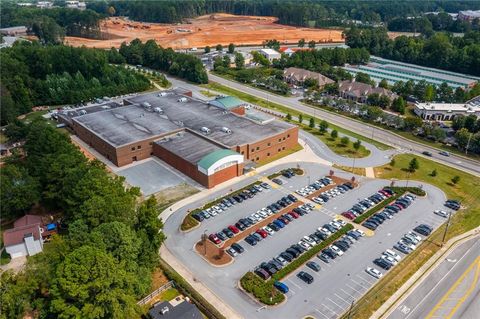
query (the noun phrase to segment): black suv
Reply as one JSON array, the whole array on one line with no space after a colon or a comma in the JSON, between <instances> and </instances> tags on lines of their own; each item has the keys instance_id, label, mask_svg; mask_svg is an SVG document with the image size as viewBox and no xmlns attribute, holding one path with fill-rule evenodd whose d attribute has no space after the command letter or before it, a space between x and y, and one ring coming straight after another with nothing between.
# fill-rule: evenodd
<instances>
[{"instance_id":1,"label":"black suv","mask_svg":"<svg viewBox=\"0 0 480 319\"><path fill-rule=\"evenodd\" d=\"M298 279L299 278L308 284L309 284L313 283L314 279L313 276L303 271L299 272L297 275Z\"/></svg>"}]
</instances>

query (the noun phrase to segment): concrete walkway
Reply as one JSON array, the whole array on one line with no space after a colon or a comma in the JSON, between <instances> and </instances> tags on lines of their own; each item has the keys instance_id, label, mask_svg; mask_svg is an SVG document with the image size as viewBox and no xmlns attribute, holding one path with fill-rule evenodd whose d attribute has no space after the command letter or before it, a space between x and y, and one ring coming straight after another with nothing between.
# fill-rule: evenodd
<instances>
[{"instance_id":1,"label":"concrete walkway","mask_svg":"<svg viewBox=\"0 0 480 319\"><path fill-rule=\"evenodd\" d=\"M412 276L394 294L369 318L374 319L387 318L408 296L417 287L427 278L430 273L434 271L437 266L443 261L443 256L445 256L454 250L463 243L476 237L480 237L480 226L468 232L451 239L438 251Z\"/></svg>"},{"instance_id":2,"label":"concrete walkway","mask_svg":"<svg viewBox=\"0 0 480 319\"><path fill-rule=\"evenodd\" d=\"M369 178L375 178L375 176L374 167L366 167L365 169L366 177Z\"/></svg>"}]
</instances>

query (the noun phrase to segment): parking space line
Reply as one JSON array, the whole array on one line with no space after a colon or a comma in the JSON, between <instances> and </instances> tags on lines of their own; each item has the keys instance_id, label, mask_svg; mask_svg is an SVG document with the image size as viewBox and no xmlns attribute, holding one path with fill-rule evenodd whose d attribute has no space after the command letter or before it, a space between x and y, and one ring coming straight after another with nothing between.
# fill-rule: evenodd
<instances>
[{"instance_id":1,"label":"parking space line","mask_svg":"<svg viewBox=\"0 0 480 319\"><path fill-rule=\"evenodd\" d=\"M360 289L360 291L353 287L348 284L345 285L352 289L360 295L364 294L363 293Z\"/></svg>"},{"instance_id":2,"label":"parking space line","mask_svg":"<svg viewBox=\"0 0 480 319\"><path fill-rule=\"evenodd\" d=\"M295 286L300 289L302 289L300 286L295 283L290 279L286 279Z\"/></svg>"},{"instance_id":3,"label":"parking space line","mask_svg":"<svg viewBox=\"0 0 480 319\"><path fill-rule=\"evenodd\" d=\"M345 309L331 299L330 298L326 298L326 300L328 300L332 303L337 307L343 310L342 311L346 310Z\"/></svg>"},{"instance_id":4,"label":"parking space line","mask_svg":"<svg viewBox=\"0 0 480 319\"><path fill-rule=\"evenodd\" d=\"M330 312L336 315L337 316L338 316L337 312L334 311L328 307L324 304L322 303L321 305L325 308Z\"/></svg>"},{"instance_id":5,"label":"parking space line","mask_svg":"<svg viewBox=\"0 0 480 319\"><path fill-rule=\"evenodd\" d=\"M334 293L335 296L340 299L348 305L350 305L350 302L349 302L336 293Z\"/></svg>"},{"instance_id":6,"label":"parking space line","mask_svg":"<svg viewBox=\"0 0 480 319\"><path fill-rule=\"evenodd\" d=\"M353 292L357 292L355 290L351 293L346 292L343 288L340 288L340 291L341 289L343 293L347 295L347 296L353 300L355 299L353 295Z\"/></svg>"},{"instance_id":7,"label":"parking space line","mask_svg":"<svg viewBox=\"0 0 480 319\"><path fill-rule=\"evenodd\" d=\"M351 279L352 283L353 282L362 288L363 288L363 283L360 283L355 280L352 278Z\"/></svg>"},{"instance_id":8,"label":"parking space line","mask_svg":"<svg viewBox=\"0 0 480 319\"><path fill-rule=\"evenodd\" d=\"M324 313L319 310L315 308L315 312L316 311L326 318L329 319L331 318L327 316L324 314Z\"/></svg>"},{"instance_id":9,"label":"parking space line","mask_svg":"<svg viewBox=\"0 0 480 319\"><path fill-rule=\"evenodd\" d=\"M356 277L365 282L369 284L370 284L372 283L361 276L357 274L356 273Z\"/></svg>"}]
</instances>

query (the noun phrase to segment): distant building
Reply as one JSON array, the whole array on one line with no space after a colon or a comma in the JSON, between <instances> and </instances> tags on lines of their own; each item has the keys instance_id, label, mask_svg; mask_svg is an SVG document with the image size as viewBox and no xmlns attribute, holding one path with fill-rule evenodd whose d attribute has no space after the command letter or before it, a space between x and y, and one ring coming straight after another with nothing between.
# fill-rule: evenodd
<instances>
[{"instance_id":1,"label":"distant building","mask_svg":"<svg viewBox=\"0 0 480 319\"><path fill-rule=\"evenodd\" d=\"M152 309L149 310L148 315L150 319L202 319L204 318L201 313L195 305L186 300L182 298L177 298L171 301L159 302L154 305Z\"/></svg>"},{"instance_id":2,"label":"distant building","mask_svg":"<svg viewBox=\"0 0 480 319\"><path fill-rule=\"evenodd\" d=\"M453 120L456 117L461 115L464 116L474 115L480 118L480 96L479 96L465 103L416 103L414 110L415 114L426 120L449 121Z\"/></svg>"},{"instance_id":3,"label":"distant building","mask_svg":"<svg viewBox=\"0 0 480 319\"><path fill-rule=\"evenodd\" d=\"M322 89L325 85L334 83L336 82L327 77L317 72L313 72L299 68L291 67L284 70L284 78L287 83L299 86L303 86L305 79L314 79L318 81L318 88Z\"/></svg>"},{"instance_id":4,"label":"distant building","mask_svg":"<svg viewBox=\"0 0 480 319\"><path fill-rule=\"evenodd\" d=\"M74 0L69 0L71 1L65 1L66 6L67 8L71 8L83 10L86 8L86 4L87 3Z\"/></svg>"},{"instance_id":5,"label":"distant building","mask_svg":"<svg viewBox=\"0 0 480 319\"><path fill-rule=\"evenodd\" d=\"M53 2L47 1L38 1L36 6L39 8L49 8L53 7Z\"/></svg>"},{"instance_id":6,"label":"distant building","mask_svg":"<svg viewBox=\"0 0 480 319\"><path fill-rule=\"evenodd\" d=\"M392 102L398 96L391 91L387 89L379 87L374 87L368 84L363 83L354 81L350 81L346 80L339 83L339 95L343 98L361 103L365 103L367 100L369 95L376 93L382 96L387 96Z\"/></svg>"},{"instance_id":7,"label":"distant building","mask_svg":"<svg viewBox=\"0 0 480 319\"><path fill-rule=\"evenodd\" d=\"M5 36L22 36L27 35L27 27L25 26L16 26L12 27L2 28L0 30L0 34L4 35Z\"/></svg>"},{"instance_id":8,"label":"distant building","mask_svg":"<svg viewBox=\"0 0 480 319\"><path fill-rule=\"evenodd\" d=\"M25 2L21 3L17 3L18 6L25 7L29 7L34 6L34 3L28 2Z\"/></svg>"},{"instance_id":9,"label":"distant building","mask_svg":"<svg viewBox=\"0 0 480 319\"><path fill-rule=\"evenodd\" d=\"M12 259L25 256L32 256L43 251L42 224L42 219L40 216L30 215L26 215L14 222L14 228L5 230L3 234L3 240L7 253L9 253Z\"/></svg>"},{"instance_id":10,"label":"distant building","mask_svg":"<svg viewBox=\"0 0 480 319\"><path fill-rule=\"evenodd\" d=\"M480 19L480 10L467 10L465 11L459 11L457 18L460 20L471 21L475 20L476 19Z\"/></svg>"},{"instance_id":11,"label":"distant building","mask_svg":"<svg viewBox=\"0 0 480 319\"><path fill-rule=\"evenodd\" d=\"M272 61L275 59L279 59L281 58L281 54L278 52L272 49L268 48L264 49L262 49L258 52L261 54L271 62Z\"/></svg>"},{"instance_id":12,"label":"distant building","mask_svg":"<svg viewBox=\"0 0 480 319\"><path fill-rule=\"evenodd\" d=\"M360 72L368 74L372 79L378 83L385 78L390 85L400 81L406 82L410 80L416 83L424 80L428 83L438 86L445 82L451 87L454 88L461 87L466 89L471 88L480 80L480 78L472 75L463 74L411 64L386 59L374 56L371 56L370 61L367 65L358 65L354 66L350 65L346 65L342 68L354 75Z\"/></svg>"}]
</instances>

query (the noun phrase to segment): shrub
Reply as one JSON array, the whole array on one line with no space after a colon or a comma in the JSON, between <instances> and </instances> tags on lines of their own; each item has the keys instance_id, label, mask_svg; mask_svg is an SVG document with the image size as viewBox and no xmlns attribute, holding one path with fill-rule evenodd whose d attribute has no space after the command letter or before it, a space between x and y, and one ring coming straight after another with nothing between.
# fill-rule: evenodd
<instances>
[{"instance_id":1,"label":"shrub","mask_svg":"<svg viewBox=\"0 0 480 319\"><path fill-rule=\"evenodd\" d=\"M268 305L274 305L279 303L283 301L286 297L280 292L274 288L273 284L274 280L264 281L259 277L252 272L248 272L240 279L240 283L243 289L249 293L253 295L261 302Z\"/></svg>"},{"instance_id":2,"label":"shrub","mask_svg":"<svg viewBox=\"0 0 480 319\"><path fill-rule=\"evenodd\" d=\"M336 130L332 130L330 136L332 137L330 138L336 139L338 136L338 131Z\"/></svg>"}]
</instances>

